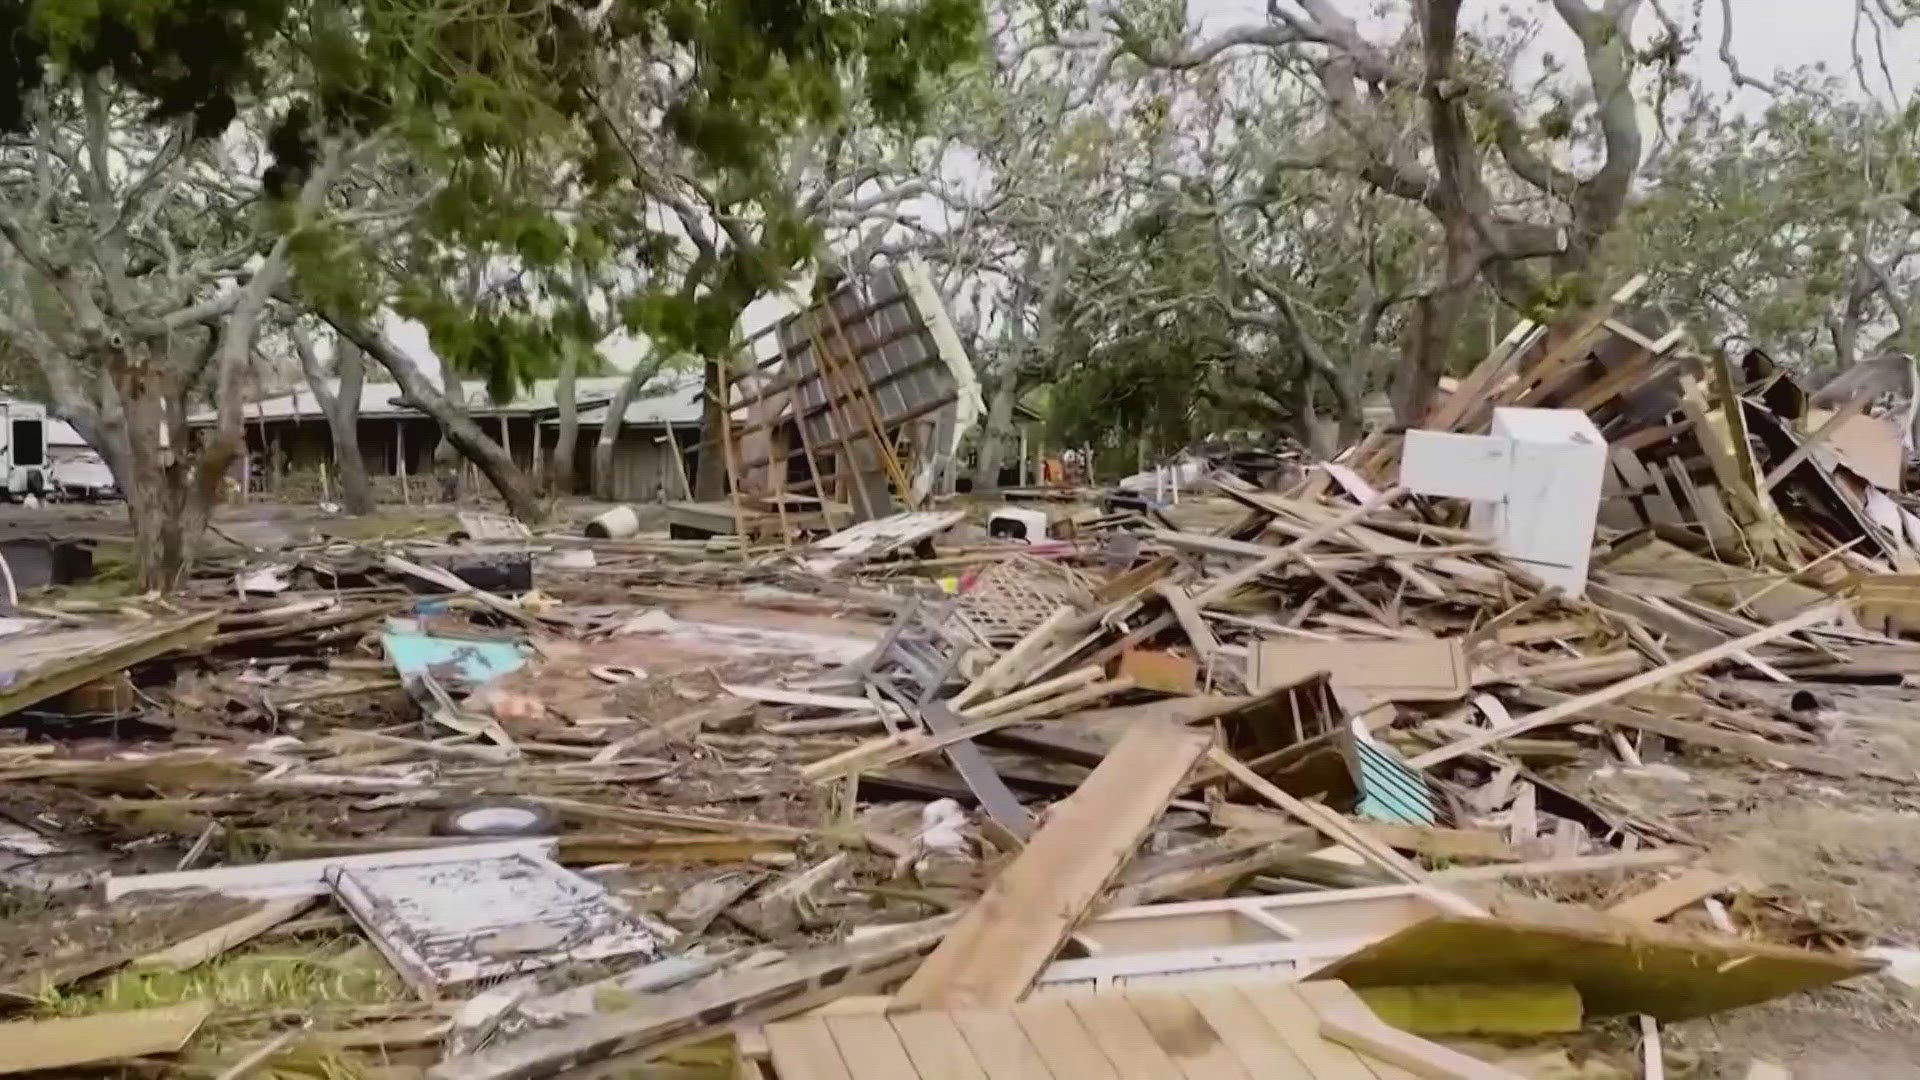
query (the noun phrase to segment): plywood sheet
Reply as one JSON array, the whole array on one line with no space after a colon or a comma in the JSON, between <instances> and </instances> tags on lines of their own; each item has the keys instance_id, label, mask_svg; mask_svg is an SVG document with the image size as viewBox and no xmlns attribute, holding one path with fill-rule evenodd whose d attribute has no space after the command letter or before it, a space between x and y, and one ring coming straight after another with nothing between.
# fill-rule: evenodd
<instances>
[{"instance_id":1,"label":"plywood sheet","mask_svg":"<svg viewBox=\"0 0 1920 1080\"><path fill-rule=\"evenodd\" d=\"M1757 1003L1880 969L1880 961L1848 954L1827 954L1718 935L1697 934L1619 919L1568 905L1515 902L1493 917L1437 916L1377 942L1316 972L1314 978L1337 979L1356 987L1458 983L1569 983L1577 988L1591 1016L1647 1013L1662 1021L1678 1021Z\"/></svg>"}]
</instances>

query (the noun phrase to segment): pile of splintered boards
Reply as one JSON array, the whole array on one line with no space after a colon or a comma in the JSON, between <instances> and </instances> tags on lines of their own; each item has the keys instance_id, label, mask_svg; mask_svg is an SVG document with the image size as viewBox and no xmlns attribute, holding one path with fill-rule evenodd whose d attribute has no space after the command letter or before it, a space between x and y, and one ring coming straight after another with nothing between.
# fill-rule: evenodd
<instances>
[{"instance_id":1,"label":"pile of splintered boards","mask_svg":"<svg viewBox=\"0 0 1920 1080\"><path fill-rule=\"evenodd\" d=\"M316 584L222 608L165 680L141 676L153 735L103 748L60 741L0 748L8 811L36 825L10 849L88 841L109 859L104 894L56 910L73 948L53 957L24 920L0 985L23 1000L128 969L188 971L273 944L339 941L394 975L385 1005L238 1017L203 1003L0 1024L0 1070L180 1052L199 1028L222 1031L212 1075L258 1075L318 1044L368 1075L471 1079L671 1073L789 1080L934 1077L1483 1078L1608 1074L1604 1048L1546 1074L1478 1036L1552 1041L1630 1020L1636 1068L1658 1068L1662 1026L1878 972L1876 927L1835 922L1794 903L1793 881L1755 881L1713 866L1708 843L1649 794L1709 771L1759 797L1781 780L1899 790L1920 776L1861 716L1920 669L1915 519L1902 497L1902 440L1857 397L1823 413L1759 352L1731 363L1690 354L1611 306L1514 333L1413 431L1371 437L1283 493L1224 478L1177 506L1084 518L1067 538L1022 545L985 539L958 509L883 517L795 550L742 551L735 542L534 538L538 593L504 596L390 553L370 561L446 590L427 608L357 577L351 600ZM71 931L92 919L122 926L111 949ZM265 612L295 612L281 652Z\"/></svg>"}]
</instances>

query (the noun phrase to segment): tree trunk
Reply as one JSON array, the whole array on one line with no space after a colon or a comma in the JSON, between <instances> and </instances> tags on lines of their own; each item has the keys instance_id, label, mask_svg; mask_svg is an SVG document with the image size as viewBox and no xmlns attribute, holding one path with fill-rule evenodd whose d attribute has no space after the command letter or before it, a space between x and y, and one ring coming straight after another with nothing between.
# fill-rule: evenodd
<instances>
[{"instance_id":1,"label":"tree trunk","mask_svg":"<svg viewBox=\"0 0 1920 1080\"><path fill-rule=\"evenodd\" d=\"M695 499L702 501L717 501L726 498L726 484L724 432L725 403L720 400L720 360L708 358L704 362L704 402L701 448L695 481Z\"/></svg>"},{"instance_id":2,"label":"tree trunk","mask_svg":"<svg viewBox=\"0 0 1920 1080\"><path fill-rule=\"evenodd\" d=\"M499 444L487 436L465 412L451 405L447 396L426 379L412 359L367 327L330 311L321 314L341 335L356 343L393 375L408 403L430 414L441 425L444 441L478 466L500 494L513 516L530 524L542 522L546 516L524 473Z\"/></svg>"},{"instance_id":3,"label":"tree trunk","mask_svg":"<svg viewBox=\"0 0 1920 1080\"><path fill-rule=\"evenodd\" d=\"M328 421L342 503L349 515L361 516L372 512L375 504L364 460L358 440L358 409L364 381L364 356L359 347L344 337L338 337L333 361L334 373L339 382L337 393L328 387L325 375L304 331L295 325L291 332L303 373L319 407Z\"/></svg>"},{"instance_id":4,"label":"tree trunk","mask_svg":"<svg viewBox=\"0 0 1920 1080\"><path fill-rule=\"evenodd\" d=\"M1018 360L1011 362L994 385L979 442L972 487L975 493L994 491L1000 487L999 476L1006 442L1014 436L1014 415L1019 395Z\"/></svg>"},{"instance_id":5,"label":"tree trunk","mask_svg":"<svg viewBox=\"0 0 1920 1080\"><path fill-rule=\"evenodd\" d=\"M188 447L176 443L162 450L162 432L166 425L165 398L152 371L142 363L117 364L109 401L90 431L81 432L101 453L123 495L133 533L138 581L143 590L168 594L180 587L190 566L193 551L207 524L212 501L201 499L197 507L191 507L200 488L189 481L194 475Z\"/></svg>"},{"instance_id":6,"label":"tree trunk","mask_svg":"<svg viewBox=\"0 0 1920 1080\"><path fill-rule=\"evenodd\" d=\"M580 345L572 341L563 342L560 367L557 374L555 395L559 421L556 444L548 464L548 493L552 498L574 494L575 456L578 439L578 412L576 390ZM532 438L539 440L537 424Z\"/></svg>"},{"instance_id":7,"label":"tree trunk","mask_svg":"<svg viewBox=\"0 0 1920 1080\"><path fill-rule=\"evenodd\" d=\"M335 452L334 456L342 503L347 513L358 516L374 512L375 500L358 436L358 413L364 381L365 362L362 350L355 344L343 338L337 344L334 366L339 385L334 406L327 412Z\"/></svg>"},{"instance_id":8,"label":"tree trunk","mask_svg":"<svg viewBox=\"0 0 1920 1080\"><path fill-rule=\"evenodd\" d=\"M1439 381L1446 369L1458 328L1468 312L1477 276L1478 263L1472 239L1457 234L1472 227L1464 223L1449 231L1444 279L1431 293L1414 301L1413 317L1403 339L1401 362L1390 379L1389 394L1397 423L1417 427L1432 408Z\"/></svg>"},{"instance_id":9,"label":"tree trunk","mask_svg":"<svg viewBox=\"0 0 1920 1080\"><path fill-rule=\"evenodd\" d=\"M638 360L623 380L609 404L595 445L592 469L592 480L595 497L613 502L613 457L626 412L631 403L662 368L662 360L651 350L648 355Z\"/></svg>"}]
</instances>

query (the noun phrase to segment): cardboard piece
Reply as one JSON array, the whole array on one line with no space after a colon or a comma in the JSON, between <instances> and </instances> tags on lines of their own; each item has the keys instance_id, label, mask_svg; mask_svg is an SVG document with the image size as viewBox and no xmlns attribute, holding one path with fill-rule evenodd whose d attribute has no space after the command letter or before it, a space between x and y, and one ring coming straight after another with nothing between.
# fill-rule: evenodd
<instances>
[{"instance_id":1,"label":"cardboard piece","mask_svg":"<svg viewBox=\"0 0 1920 1080\"><path fill-rule=\"evenodd\" d=\"M1451 701L1463 698L1472 686L1459 639L1358 641L1354 640L1325 641L1277 638L1260 640L1250 651L1249 684L1255 694L1295 684L1319 672L1327 672L1334 688L1351 690L1375 700L1402 701Z\"/></svg>"}]
</instances>

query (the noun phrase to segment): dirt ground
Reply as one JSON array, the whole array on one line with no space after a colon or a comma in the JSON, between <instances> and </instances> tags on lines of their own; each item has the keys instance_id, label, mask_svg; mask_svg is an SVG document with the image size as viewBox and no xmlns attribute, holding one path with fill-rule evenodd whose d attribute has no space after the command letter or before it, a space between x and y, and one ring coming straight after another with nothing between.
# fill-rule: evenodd
<instances>
[{"instance_id":1,"label":"dirt ground","mask_svg":"<svg viewBox=\"0 0 1920 1080\"><path fill-rule=\"evenodd\" d=\"M1643 813L1708 849L1713 867L1747 880L1750 889L1728 907L1736 925L1764 925L1769 938L1819 946L1920 948L1920 791L1880 780L1823 778L1785 770L1770 772L1688 748L1665 759L1687 775L1641 779L1620 775L1595 779L1595 791L1635 812ZM1751 1008L1670 1026L1663 1034L1669 1077L1740 1078L1754 1059L1787 1066L1797 1080L1920 1079L1920 992L1885 974ZM1863 764L1911 771L1920 760L1920 691L1888 686L1832 689L1822 718L1832 727L1824 748ZM1615 1042L1631 1046L1635 1035L1622 1029Z\"/></svg>"}]
</instances>

